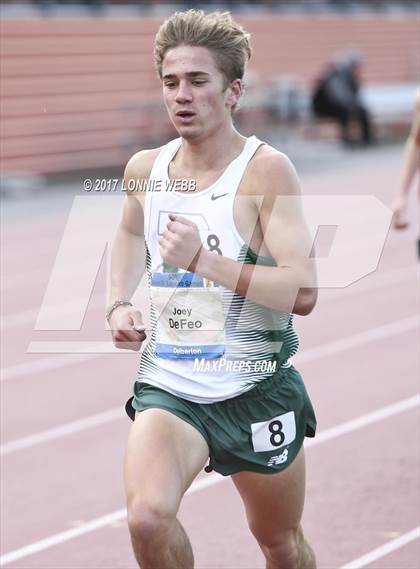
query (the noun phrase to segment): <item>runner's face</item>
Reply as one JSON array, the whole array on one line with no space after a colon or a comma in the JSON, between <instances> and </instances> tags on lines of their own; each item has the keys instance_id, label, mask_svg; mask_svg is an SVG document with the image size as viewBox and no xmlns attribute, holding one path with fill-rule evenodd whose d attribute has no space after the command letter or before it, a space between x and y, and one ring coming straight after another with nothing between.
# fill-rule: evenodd
<instances>
[{"instance_id":1,"label":"runner's face","mask_svg":"<svg viewBox=\"0 0 420 569\"><path fill-rule=\"evenodd\" d=\"M231 120L230 108L233 103L231 89L224 90L224 78L222 74L217 68L211 51L203 47L179 46L168 51L162 63L162 80L164 101L170 118L178 132L184 138L196 139L204 134L215 131L227 120Z\"/></svg>"}]
</instances>

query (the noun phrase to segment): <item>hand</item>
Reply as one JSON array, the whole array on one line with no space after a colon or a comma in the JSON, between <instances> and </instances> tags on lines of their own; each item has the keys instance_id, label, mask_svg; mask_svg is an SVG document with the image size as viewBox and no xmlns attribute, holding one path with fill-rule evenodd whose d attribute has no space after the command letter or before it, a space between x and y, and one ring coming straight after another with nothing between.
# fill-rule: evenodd
<instances>
[{"instance_id":1,"label":"hand","mask_svg":"<svg viewBox=\"0 0 420 569\"><path fill-rule=\"evenodd\" d=\"M114 309L110 319L110 324L113 341L115 346L120 349L127 349L135 351L139 351L143 342L146 338L145 327L142 320L142 316L140 311L131 306L121 305Z\"/></svg>"},{"instance_id":2,"label":"hand","mask_svg":"<svg viewBox=\"0 0 420 569\"><path fill-rule=\"evenodd\" d=\"M167 225L167 228L159 239L160 251L161 256L164 261L169 264L189 271L195 272L200 254L204 251L197 226L189 220L179 215L169 214L170 221Z\"/></svg>"},{"instance_id":3,"label":"hand","mask_svg":"<svg viewBox=\"0 0 420 569\"><path fill-rule=\"evenodd\" d=\"M409 224L406 215L407 204L407 200L402 197L398 197L393 200L391 207L394 212L393 221L393 225L394 229L405 229Z\"/></svg>"}]
</instances>

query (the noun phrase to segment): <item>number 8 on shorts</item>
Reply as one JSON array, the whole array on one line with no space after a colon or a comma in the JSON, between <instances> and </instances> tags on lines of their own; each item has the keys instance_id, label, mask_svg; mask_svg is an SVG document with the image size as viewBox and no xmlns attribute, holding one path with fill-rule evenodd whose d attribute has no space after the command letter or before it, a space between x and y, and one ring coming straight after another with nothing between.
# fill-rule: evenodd
<instances>
[{"instance_id":1,"label":"number 8 on shorts","mask_svg":"<svg viewBox=\"0 0 420 569\"><path fill-rule=\"evenodd\" d=\"M264 452L274 450L291 443L296 438L296 432L295 415L293 411L283 414L266 421L251 424L253 448L255 452Z\"/></svg>"}]
</instances>

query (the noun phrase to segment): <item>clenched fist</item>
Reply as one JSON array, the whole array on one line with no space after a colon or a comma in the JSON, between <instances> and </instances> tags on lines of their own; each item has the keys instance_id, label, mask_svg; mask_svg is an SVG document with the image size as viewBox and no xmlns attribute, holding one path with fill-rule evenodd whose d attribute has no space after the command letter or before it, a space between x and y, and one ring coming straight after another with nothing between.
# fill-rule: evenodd
<instances>
[{"instance_id":1,"label":"clenched fist","mask_svg":"<svg viewBox=\"0 0 420 569\"><path fill-rule=\"evenodd\" d=\"M167 263L185 270L195 272L199 257L204 251L197 226L192 222L184 217L173 214L168 214L171 221L167 224L167 228L159 239L160 253L163 260Z\"/></svg>"},{"instance_id":2,"label":"clenched fist","mask_svg":"<svg viewBox=\"0 0 420 569\"><path fill-rule=\"evenodd\" d=\"M131 306L122 305L116 308L111 315L110 322L111 331L114 345L120 349L127 349L135 351L139 351L143 342L146 338L145 327L142 320L142 316L140 311Z\"/></svg>"}]
</instances>

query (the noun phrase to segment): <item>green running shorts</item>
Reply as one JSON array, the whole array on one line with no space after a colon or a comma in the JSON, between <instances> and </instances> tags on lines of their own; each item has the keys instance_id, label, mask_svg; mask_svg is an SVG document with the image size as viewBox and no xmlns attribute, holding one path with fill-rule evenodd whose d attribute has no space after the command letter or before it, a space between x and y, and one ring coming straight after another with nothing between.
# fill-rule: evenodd
<instances>
[{"instance_id":1,"label":"green running shorts","mask_svg":"<svg viewBox=\"0 0 420 569\"><path fill-rule=\"evenodd\" d=\"M241 471L253 471L263 473L273 473L283 470L292 463L301 448L305 436L314 438L316 429L316 417L309 397L300 374L292 365L288 368L279 368L271 378L263 380L248 391L233 398L209 404L201 404L182 399L149 384L137 381L134 385L134 396L126 403L126 411L130 418L134 420L135 412L153 408L159 408L172 413L193 426L199 431L207 442L210 451L209 464L205 470L209 473L212 469L225 476L231 475Z\"/></svg>"}]
</instances>

